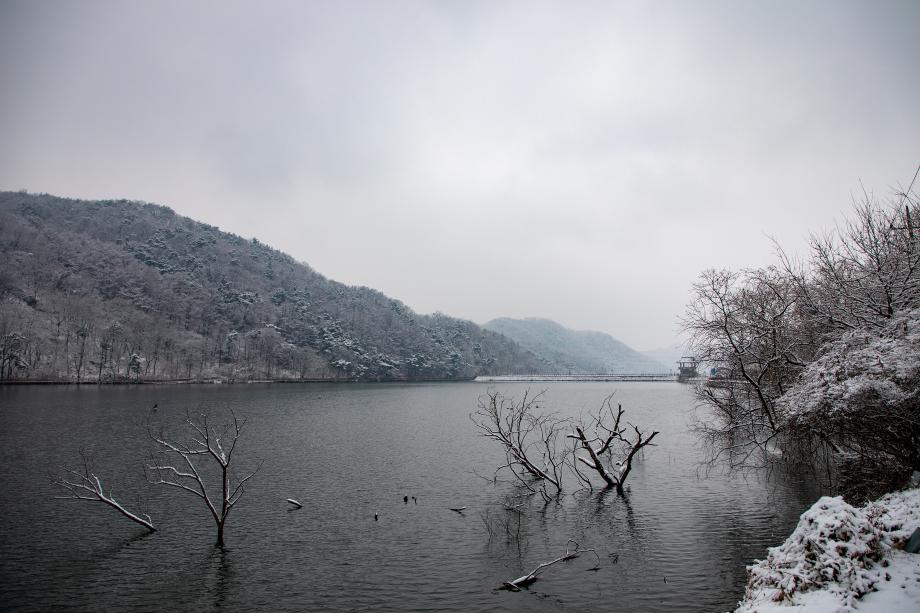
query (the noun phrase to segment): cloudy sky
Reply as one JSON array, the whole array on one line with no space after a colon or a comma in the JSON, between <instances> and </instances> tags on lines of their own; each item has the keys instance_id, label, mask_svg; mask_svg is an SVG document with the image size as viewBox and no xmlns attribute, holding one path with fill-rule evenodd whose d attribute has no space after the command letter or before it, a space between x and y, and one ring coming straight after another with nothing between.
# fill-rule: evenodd
<instances>
[{"instance_id":1,"label":"cloudy sky","mask_svg":"<svg viewBox=\"0 0 920 613\"><path fill-rule=\"evenodd\" d=\"M792 251L802 249L809 230L825 229L843 216L862 185L882 196L909 182L920 161L920 2L769 1L671 2L357 2L18 2L0 1L0 187L88 198L128 198L165 204L185 215L273 245L339 282L375 287L422 312L440 311L480 322L499 316L552 318L572 328L603 330L642 350L672 343L690 284L703 268L756 266L772 261L771 235Z\"/></svg>"}]
</instances>

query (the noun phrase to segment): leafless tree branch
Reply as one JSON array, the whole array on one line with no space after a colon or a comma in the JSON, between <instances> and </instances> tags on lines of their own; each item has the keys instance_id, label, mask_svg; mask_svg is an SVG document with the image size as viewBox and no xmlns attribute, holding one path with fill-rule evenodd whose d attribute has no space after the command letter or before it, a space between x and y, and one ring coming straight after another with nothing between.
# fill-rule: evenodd
<instances>
[{"instance_id":1,"label":"leafless tree branch","mask_svg":"<svg viewBox=\"0 0 920 613\"><path fill-rule=\"evenodd\" d=\"M591 469L606 483L605 488L615 488L621 495L624 491L624 484L632 469L632 464L637 453L650 444L660 432L654 431L648 436L634 425L635 440L626 435L627 429L620 425L625 411L620 404L614 414L611 401L612 396L608 396L603 402L602 406L596 415L591 415L590 423L593 427L593 437L585 434L587 428L583 422L575 425L575 435L568 436L577 440L577 448L588 453L588 458L576 455L571 465L575 473L590 485L590 481L581 474L578 468L579 462Z\"/></svg>"},{"instance_id":2,"label":"leafless tree branch","mask_svg":"<svg viewBox=\"0 0 920 613\"><path fill-rule=\"evenodd\" d=\"M61 468L65 474L53 477L52 482L56 485L66 490L68 494L56 498L100 502L113 508L126 518L141 525L151 532L157 531L149 515L145 514L141 516L129 511L115 499L111 491L107 494L104 489L101 479L93 472L92 459L88 452L81 450L81 468L77 470L65 466Z\"/></svg>"},{"instance_id":3,"label":"leafless tree branch","mask_svg":"<svg viewBox=\"0 0 920 613\"><path fill-rule=\"evenodd\" d=\"M577 558L583 553L592 552L597 560L597 564L594 568L599 568L600 563L600 559L595 549L580 549L579 543L570 538L566 545L565 553L561 556L548 562L541 563L529 573L511 581L508 581L502 584L501 588L519 592L521 588L529 586L538 579L538 574L547 568L555 564L568 561ZM569 545L574 543L574 548L570 550Z\"/></svg>"},{"instance_id":4,"label":"leafless tree branch","mask_svg":"<svg viewBox=\"0 0 920 613\"><path fill-rule=\"evenodd\" d=\"M553 415L536 414L535 410L542 393L532 396L526 391L521 402L516 404L499 393L490 390L487 395L479 399L479 409L469 416L482 435L499 443L505 451L507 462L497 470L508 469L522 485L532 489L535 481L548 484L557 495L562 491L563 470L567 451L561 441L565 422Z\"/></svg>"}]
</instances>

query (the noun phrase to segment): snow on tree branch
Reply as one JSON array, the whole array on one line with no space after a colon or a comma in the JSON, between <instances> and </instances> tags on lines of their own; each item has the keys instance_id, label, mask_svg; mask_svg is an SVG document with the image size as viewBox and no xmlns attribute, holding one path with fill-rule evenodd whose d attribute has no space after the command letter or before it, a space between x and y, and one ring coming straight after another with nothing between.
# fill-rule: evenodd
<instances>
[{"instance_id":1,"label":"snow on tree branch","mask_svg":"<svg viewBox=\"0 0 920 613\"><path fill-rule=\"evenodd\" d=\"M66 490L68 494L56 498L100 502L113 508L123 516L132 521L141 525L151 532L157 531L149 515L145 514L141 516L129 511L115 499L111 491L107 494L104 489L101 479L93 472L92 460L88 452L81 450L80 454L82 461L81 469L62 467L64 474L53 478L52 483Z\"/></svg>"},{"instance_id":2,"label":"snow on tree branch","mask_svg":"<svg viewBox=\"0 0 920 613\"><path fill-rule=\"evenodd\" d=\"M231 420L220 428L211 425L206 414L194 421L188 413L183 423L190 432L188 442L171 440L161 431L155 433L148 423L148 435L155 445L156 451L145 467L147 478L150 483L168 486L185 491L201 499L209 511L217 526L217 546L224 546L224 530L229 514L245 492L244 486L261 468L262 463L254 470L241 477L235 477L231 468L233 454L246 422L231 412ZM209 463L219 471L221 484L219 494L210 491L203 473Z\"/></svg>"},{"instance_id":3,"label":"snow on tree branch","mask_svg":"<svg viewBox=\"0 0 920 613\"><path fill-rule=\"evenodd\" d=\"M636 435L634 439L626 435L627 429L620 425L625 411L619 404L615 414L611 402L612 396L608 396L603 402L602 406L596 415L592 415L589 424L579 423L575 426L575 435L568 435L577 441L576 448L588 453L589 459L576 454L572 467L581 480L591 487L591 482L578 471L577 462L580 462L598 474L604 481L607 488L615 488L621 495L624 491L624 484L632 469L633 462L637 453L650 444L660 432L654 430L649 436L636 426L631 426ZM593 436L589 437L585 432L589 428L593 428Z\"/></svg>"},{"instance_id":4,"label":"snow on tree branch","mask_svg":"<svg viewBox=\"0 0 920 613\"><path fill-rule=\"evenodd\" d=\"M920 308L894 315L882 329L848 331L839 339L828 344L823 348L821 356L806 368L794 387L778 400L791 416L805 414L816 411L848 411L856 397L873 393L885 404L900 403L916 391L917 381L920 377Z\"/></svg>"}]
</instances>

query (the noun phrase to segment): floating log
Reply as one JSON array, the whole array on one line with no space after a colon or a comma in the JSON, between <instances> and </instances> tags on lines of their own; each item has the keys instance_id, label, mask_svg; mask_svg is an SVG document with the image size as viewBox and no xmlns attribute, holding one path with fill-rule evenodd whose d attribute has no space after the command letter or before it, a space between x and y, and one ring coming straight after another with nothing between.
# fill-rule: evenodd
<instances>
[{"instance_id":1,"label":"floating log","mask_svg":"<svg viewBox=\"0 0 920 613\"><path fill-rule=\"evenodd\" d=\"M537 574L546 568L559 562L564 562L578 557L581 553L588 552L593 552L597 558L598 562L596 566L587 570L598 570L600 567L600 560L595 549L589 549L579 550L579 544L575 541L570 539L567 544L564 555L551 561L539 564L534 570L527 574L511 581L503 582L499 589L506 589L512 591L519 591L523 588L528 586L538 579ZM568 544L573 542L575 546L574 550L569 551Z\"/></svg>"}]
</instances>

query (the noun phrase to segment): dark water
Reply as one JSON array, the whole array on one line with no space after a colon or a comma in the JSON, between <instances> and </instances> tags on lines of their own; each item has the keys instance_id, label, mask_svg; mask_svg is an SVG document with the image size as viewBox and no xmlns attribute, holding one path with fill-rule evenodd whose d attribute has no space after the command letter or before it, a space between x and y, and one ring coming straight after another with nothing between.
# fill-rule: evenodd
<instances>
[{"instance_id":1,"label":"dark water","mask_svg":"<svg viewBox=\"0 0 920 613\"><path fill-rule=\"evenodd\" d=\"M475 474L490 474L501 458L500 450L476 434L468 416L486 385L466 383L401 385L274 385L128 388L0 387L0 608L15 610L78 609L200 610L529 611L585 610L620 611L718 611L732 608L743 592L746 564L783 540L815 495L809 484L700 473L695 439L687 429L694 401L688 388L672 383L621 383L616 394L633 422L660 430L657 447L649 449L633 473L628 498L583 490L549 504L533 499L510 537L500 530L490 538L480 515L504 516L499 505L509 486L492 486ZM156 421L176 424L188 408L217 414L229 408L250 419L236 455L240 470L265 462L228 522L225 550L214 548L214 524L198 499L145 484L141 472L147 446L143 424L157 402ZM99 503L58 500L48 477L60 463L75 463L83 446L96 452L96 469L128 507L145 503L160 531L149 535ZM596 408L613 387L608 383L560 383L549 387L545 406L569 413ZM515 594L494 588L561 554L569 537L598 550L602 568L593 572L594 558L583 557L548 569L531 589ZM511 384L496 387L507 394L520 394L527 386ZM289 511L289 496L306 503L302 510ZM403 495L418 497L418 504L403 504ZM464 516L447 509L467 505Z\"/></svg>"}]
</instances>

